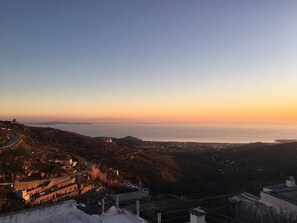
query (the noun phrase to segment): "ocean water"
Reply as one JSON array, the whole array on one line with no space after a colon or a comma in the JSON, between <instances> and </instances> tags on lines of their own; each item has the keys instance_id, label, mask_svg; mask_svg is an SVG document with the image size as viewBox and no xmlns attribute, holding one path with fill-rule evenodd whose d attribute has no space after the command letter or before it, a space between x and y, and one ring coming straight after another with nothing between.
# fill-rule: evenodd
<instances>
[{"instance_id":1,"label":"ocean water","mask_svg":"<svg viewBox=\"0 0 297 223\"><path fill-rule=\"evenodd\" d=\"M93 137L98 136L103 136L121 138L130 135L144 140L165 141L177 141L200 142L244 143L257 142L273 142L278 139L297 139L297 125L242 125L204 124L168 124L134 123L127 123L104 122L100 123L94 123L91 125L67 125L61 124L47 126L50 127L73 132ZM35 125L33 126L46 127L45 125Z\"/></svg>"}]
</instances>

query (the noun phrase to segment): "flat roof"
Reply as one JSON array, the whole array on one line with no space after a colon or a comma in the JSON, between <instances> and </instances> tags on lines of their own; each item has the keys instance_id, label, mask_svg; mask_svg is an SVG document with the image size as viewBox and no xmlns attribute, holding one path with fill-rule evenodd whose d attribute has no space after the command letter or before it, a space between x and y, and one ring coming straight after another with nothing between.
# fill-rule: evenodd
<instances>
[{"instance_id":1,"label":"flat roof","mask_svg":"<svg viewBox=\"0 0 297 223\"><path fill-rule=\"evenodd\" d=\"M105 223L145 223L148 222L125 210L118 211L114 206L109 209L106 213L100 216L98 215L89 215L78 209L77 209L75 200L70 200L62 202L50 204L28 209L26 209L19 211L5 214L0 216L0 222L7 223L28 223L26 222L35 223L73 223L96 223L100 222Z\"/></svg>"},{"instance_id":2,"label":"flat roof","mask_svg":"<svg viewBox=\"0 0 297 223\"><path fill-rule=\"evenodd\" d=\"M288 185L284 184L277 184L279 185L267 186L269 187L264 187L265 189L274 190L284 190L290 188L286 186ZM294 188L293 186L292 188Z\"/></svg>"},{"instance_id":3,"label":"flat roof","mask_svg":"<svg viewBox=\"0 0 297 223\"><path fill-rule=\"evenodd\" d=\"M124 210L119 213L118 212L116 208L117 207L112 206L107 212L106 214L102 214L100 217L102 223L145 223L146 221L127 211L124 211Z\"/></svg>"},{"instance_id":4,"label":"flat roof","mask_svg":"<svg viewBox=\"0 0 297 223\"><path fill-rule=\"evenodd\" d=\"M280 199L291 203L297 205L297 186L293 187L287 187L286 184L282 184L278 185L272 186L264 188L268 189L272 191L262 191L262 192L270 195Z\"/></svg>"}]
</instances>

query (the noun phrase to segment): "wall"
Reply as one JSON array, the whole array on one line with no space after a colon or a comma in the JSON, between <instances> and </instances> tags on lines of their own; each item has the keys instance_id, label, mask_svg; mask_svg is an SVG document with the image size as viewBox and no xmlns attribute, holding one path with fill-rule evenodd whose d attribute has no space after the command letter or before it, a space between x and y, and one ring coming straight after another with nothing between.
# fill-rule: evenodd
<instances>
[{"instance_id":1,"label":"wall","mask_svg":"<svg viewBox=\"0 0 297 223\"><path fill-rule=\"evenodd\" d=\"M52 181L49 183L51 184L46 186L47 188L53 185L55 185L66 181L71 179L71 177L60 177L62 178L46 179L42 180L28 181L21 182L16 180L14 186L15 190L20 190L31 189L36 187L48 181Z\"/></svg>"},{"instance_id":2,"label":"wall","mask_svg":"<svg viewBox=\"0 0 297 223\"><path fill-rule=\"evenodd\" d=\"M71 192L74 192L78 190L78 185L74 183L70 185L59 189L52 192L53 193L46 194L37 198L31 202L35 203L33 204L38 204L46 202L53 199L57 198L57 195L63 194L67 194Z\"/></svg>"},{"instance_id":3,"label":"wall","mask_svg":"<svg viewBox=\"0 0 297 223\"><path fill-rule=\"evenodd\" d=\"M37 181L31 181L23 182L15 181L14 186L15 190L21 190L30 189L34 188L47 181L48 180L39 180Z\"/></svg>"},{"instance_id":4,"label":"wall","mask_svg":"<svg viewBox=\"0 0 297 223\"><path fill-rule=\"evenodd\" d=\"M261 199L260 201L269 205L269 204L271 205L279 211L297 212L297 205L295 205L291 203L277 198L266 193L261 192Z\"/></svg>"},{"instance_id":5,"label":"wall","mask_svg":"<svg viewBox=\"0 0 297 223\"><path fill-rule=\"evenodd\" d=\"M117 195L118 197L119 195L119 200L120 202L132 200L136 200L141 199L145 197L148 197L149 196L149 192L147 191L135 191L133 192L124 193L120 194L112 195L110 196L114 198L115 200Z\"/></svg>"}]
</instances>

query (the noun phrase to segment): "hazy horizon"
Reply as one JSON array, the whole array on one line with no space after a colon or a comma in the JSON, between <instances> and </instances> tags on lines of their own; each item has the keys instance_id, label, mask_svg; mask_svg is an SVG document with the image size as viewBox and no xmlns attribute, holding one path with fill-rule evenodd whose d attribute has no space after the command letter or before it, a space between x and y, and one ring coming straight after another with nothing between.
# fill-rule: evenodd
<instances>
[{"instance_id":1,"label":"hazy horizon","mask_svg":"<svg viewBox=\"0 0 297 223\"><path fill-rule=\"evenodd\" d=\"M173 123L138 123L116 122L96 122L91 125L72 125L64 124L48 125L44 124L38 125L38 123L27 123L27 125L42 127L49 127L59 129L93 137L111 137L122 138L128 136L133 136L144 140L161 141L199 142L224 143L235 143L274 142L279 139L284 139L297 140L297 125L293 125L289 126L285 125L262 125L220 124L189 124Z\"/></svg>"},{"instance_id":2,"label":"hazy horizon","mask_svg":"<svg viewBox=\"0 0 297 223\"><path fill-rule=\"evenodd\" d=\"M273 127L282 126L293 127L297 126L297 122L287 121L269 122L271 121L248 121L244 122L232 121L153 121L137 120L133 121L125 119L105 118L88 119L84 118L73 119L71 118L61 118L57 119L53 118L40 118L36 117L32 118L27 118L17 117L16 121L22 124L35 123L58 122L81 123L89 123L93 124L100 123L113 123L136 124L146 124L150 125L159 124L166 124L189 125L197 125L230 126L241 126L245 127L246 126ZM16 118L13 116L7 116L5 117L0 117L0 120L5 121L11 121Z\"/></svg>"}]
</instances>

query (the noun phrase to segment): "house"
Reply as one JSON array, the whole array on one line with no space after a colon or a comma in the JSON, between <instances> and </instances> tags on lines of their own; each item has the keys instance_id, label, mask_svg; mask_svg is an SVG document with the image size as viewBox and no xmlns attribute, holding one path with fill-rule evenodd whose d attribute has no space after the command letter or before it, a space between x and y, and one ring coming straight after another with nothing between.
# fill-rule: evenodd
<instances>
[{"instance_id":1,"label":"house","mask_svg":"<svg viewBox=\"0 0 297 223\"><path fill-rule=\"evenodd\" d=\"M248 215L252 213L259 218L272 217L282 216L286 216L292 218L297 218L297 188L294 177L289 177L284 184L281 184L272 186L264 187L260 194L260 198L251 194L244 192L239 195L233 196L229 199L233 205L237 218L241 218L246 214Z\"/></svg>"},{"instance_id":2,"label":"house","mask_svg":"<svg viewBox=\"0 0 297 223\"><path fill-rule=\"evenodd\" d=\"M75 200L69 200L67 201L45 205L29 209L26 209L19 211L2 215L0 215L0 222L3 223L40 223L38 222L47 223L58 222L71 223L75 222L76 223L136 223L149 223L148 221L142 218L128 210L120 209L114 206L110 208L105 212L100 215L89 215L82 211L77 208L77 204ZM192 220L188 223L206 223L205 218L205 212L199 208L194 208L190 213L190 218ZM161 217L158 222L162 223Z\"/></svg>"},{"instance_id":3,"label":"house","mask_svg":"<svg viewBox=\"0 0 297 223\"><path fill-rule=\"evenodd\" d=\"M20 198L24 199L27 203L38 204L44 203L50 201L56 200L58 198L64 196L62 195L70 194L74 192L78 191L78 186L75 181L75 178L66 177L64 178L59 178L51 180L44 181L24 182L20 182L18 181L15 183L16 195Z\"/></svg>"},{"instance_id":4,"label":"house","mask_svg":"<svg viewBox=\"0 0 297 223\"><path fill-rule=\"evenodd\" d=\"M260 201L268 206L272 206L274 208L278 211L284 211L292 213L295 212L297 213L297 189L294 177L289 177L289 179L287 179L285 184L276 185L263 188L263 190L260 195Z\"/></svg>"},{"instance_id":5,"label":"house","mask_svg":"<svg viewBox=\"0 0 297 223\"><path fill-rule=\"evenodd\" d=\"M106 223L148 223L148 222L134 214L128 211L124 210L117 210L114 206L110 208L107 212L100 215L89 215L78 209L77 206L76 201L72 200L68 200L63 202L51 204L33 208L11 213L0 215L0 223L37 223L41 222L46 223L58 222L71 223L75 222L78 223L99 223L97 222Z\"/></svg>"}]
</instances>

